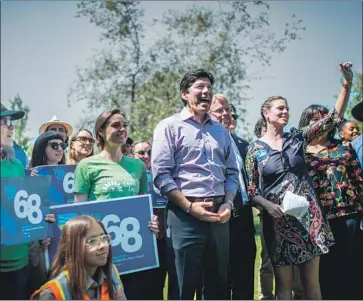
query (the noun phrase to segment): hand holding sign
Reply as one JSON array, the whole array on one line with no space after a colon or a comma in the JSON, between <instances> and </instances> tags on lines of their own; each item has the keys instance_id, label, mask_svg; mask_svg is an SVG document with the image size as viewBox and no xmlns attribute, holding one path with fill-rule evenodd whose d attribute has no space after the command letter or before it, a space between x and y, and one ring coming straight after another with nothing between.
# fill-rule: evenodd
<instances>
[{"instance_id":1,"label":"hand holding sign","mask_svg":"<svg viewBox=\"0 0 363 301\"><path fill-rule=\"evenodd\" d=\"M66 222L72 218L79 215L90 215L101 221L112 240L111 244L113 256L113 262L118 268L121 274L125 274L129 273L158 267L159 265L157 252L156 237L151 231L158 230L158 224L157 219L150 222L152 214L151 199L150 195L143 195L141 196L127 197L109 200L68 204L50 207L56 218L56 222L53 226L54 234L55 238L49 248L49 257L51 262L54 256L63 227Z\"/></svg>"},{"instance_id":2,"label":"hand holding sign","mask_svg":"<svg viewBox=\"0 0 363 301\"><path fill-rule=\"evenodd\" d=\"M73 203L74 199L74 193L73 195L74 185L74 172L76 165L54 165L50 166L38 166L32 169L31 170L31 174L33 175L43 176L47 175L51 176L50 199L52 205L60 205L69 203Z\"/></svg>"}]
</instances>

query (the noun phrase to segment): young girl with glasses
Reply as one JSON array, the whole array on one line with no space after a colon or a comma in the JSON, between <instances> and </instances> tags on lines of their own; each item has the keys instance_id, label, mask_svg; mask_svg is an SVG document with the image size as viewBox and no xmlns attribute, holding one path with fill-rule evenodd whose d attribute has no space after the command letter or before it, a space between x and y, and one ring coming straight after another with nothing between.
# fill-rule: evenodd
<instances>
[{"instance_id":1,"label":"young girl with glasses","mask_svg":"<svg viewBox=\"0 0 363 301\"><path fill-rule=\"evenodd\" d=\"M46 300L126 300L122 283L119 277L117 268L112 263L112 256L110 244L111 238L101 222L90 216L84 215L80 215L70 220L64 225L56 254L49 273L51 279L32 295L31 299Z\"/></svg>"}]
</instances>

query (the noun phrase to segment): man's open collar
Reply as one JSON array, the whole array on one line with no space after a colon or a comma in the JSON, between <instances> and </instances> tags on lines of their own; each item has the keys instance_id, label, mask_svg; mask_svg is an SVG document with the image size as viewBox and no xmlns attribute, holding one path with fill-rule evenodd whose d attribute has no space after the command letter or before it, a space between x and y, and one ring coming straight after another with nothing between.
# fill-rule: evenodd
<instances>
[{"instance_id":1,"label":"man's open collar","mask_svg":"<svg viewBox=\"0 0 363 301\"><path fill-rule=\"evenodd\" d=\"M196 120L195 116L190 112L186 106L185 106L181 112L180 111L180 116L183 121L185 121L189 119L193 119ZM209 115L210 114L206 114L206 118L203 123L204 124L208 122L210 122L211 123L212 121Z\"/></svg>"}]
</instances>

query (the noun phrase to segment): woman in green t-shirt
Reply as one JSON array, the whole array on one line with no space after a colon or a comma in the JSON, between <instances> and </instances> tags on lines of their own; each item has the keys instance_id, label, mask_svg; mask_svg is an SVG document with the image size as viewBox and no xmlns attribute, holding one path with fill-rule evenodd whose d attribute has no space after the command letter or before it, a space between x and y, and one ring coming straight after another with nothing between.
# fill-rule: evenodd
<instances>
[{"instance_id":1,"label":"woman in green t-shirt","mask_svg":"<svg viewBox=\"0 0 363 301\"><path fill-rule=\"evenodd\" d=\"M127 137L127 129L128 125L125 114L118 109L114 109L102 113L97 119L94 130L100 153L94 156L84 159L78 163L75 171L74 194L74 202L81 202L97 200L101 201L114 198L139 195L148 193L148 183L145 165L141 160L122 155L121 146L126 143ZM148 290L146 282L141 280L142 276L141 272L121 276L124 284L125 294L130 300L143 299ZM155 215L152 221L149 222L149 229L156 234L159 232L157 218Z\"/></svg>"}]
</instances>

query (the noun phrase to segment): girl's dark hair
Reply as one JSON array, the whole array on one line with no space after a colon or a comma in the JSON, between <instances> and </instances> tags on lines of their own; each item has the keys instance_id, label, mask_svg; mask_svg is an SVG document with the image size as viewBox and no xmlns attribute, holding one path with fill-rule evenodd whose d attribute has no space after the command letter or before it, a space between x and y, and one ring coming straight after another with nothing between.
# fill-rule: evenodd
<instances>
[{"instance_id":1,"label":"girl's dark hair","mask_svg":"<svg viewBox=\"0 0 363 301\"><path fill-rule=\"evenodd\" d=\"M322 105L318 105L314 104L315 105L310 105L309 107L305 108L301 115L299 123L299 129L301 129L309 125L310 121L313 119L316 114L320 114L322 117L327 114L329 113L329 111L326 107ZM328 134L328 139L331 141L335 140L334 139L336 129L334 127Z\"/></svg>"},{"instance_id":2,"label":"girl's dark hair","mask_svg":"<svg viewBox=\"0 0 363 301\"><path fill-rule=\"evenodd\" d=\"M33 147L31 159L29 164L29 168L31 168L43 165L47 165L46 148L49 140L58 139L64 142L64 141L61 134L55 131L46 131L37 138L35 142ZM58 164L65 164L65 151L61 160Z\"/></svg>"},{"instance_id":3,"label":"girl's dark hair","mask_svg":"<svg viewBox=\"0 0 363 301\"><path fill-rule=\"evenodd\" d=\"M118 109L112 109L114 110L109 110L104 112L100 114L96 121L94 131L95 137L97 141L97 145L100 150L103 150L105 143L105 142L104 138L100 135L100 131L104 130L110 118L114 115L119 114L123 116L125 120L127 118L126 117L125 113Z\"/></svg>"},{"instance_id":4,"label":"girl's dark hair","mask_svg":"<svg viewBox=\"0 0 363 301\"><path fill-rule=\"evenodd\" d=\"M72 142L74 142L78 137L81 131L85 131L89 133L93 139L93 135L92 132L87 129L82 128L73 133L73 134L70 140L68 157L67 162L70 162L67 164L76 164L77 162L76 160L74 150L73 152L71 145L72 147ZM92 151L89 157L94 155L94 149L92 146Z\"/></svg>"},{"instance_id":5,"label":"girl's dark hair","mask_svg":"<svg viewBox=\"0 0 363 301\"><path fill-rule=\"evenodd\" d=\"M93 217L86 215L80 215L71 219L64 225L55 256L49 272L50 279L54 278L64 271L67 270L69 274L69 286L72 300L83 300L84 292L86 291L87 279L87 274L85 266L85 258L86 238L87 232L91 227L95 223L99 224L102 228L105 234L108 234L102 223ZM116 293L112 281L112 249L110 245L106 264L101 268L107 278L104 280L108 282L110 300L115 300Z\"/></svg>"},{"instance_id":6,"label":"girl's dark hair","mask_svg":"<svg viewBox=\"0 0 363 301\"><path fill-rule=\"evenodd\" d=\"M188 90L193 84L195 82L199 79L204 78L208 78L212 86L214 83L214 78L212 74L203 69L198 69L186 73L183 77L180 84L180 92L187 92ZM181 99L185 107L187 105L187 101L182 98Z\"/></svg>"},{"instance_id":7,"label":"girl's dark hair","mask_svg":"<svg viewBox=\"0 0 363 301\"><path fill-rule=\"evenodd\" d=\"M264 123L266 126L267 128L267 121L263 113L264 111L270 109L272 105L272 102L276 100L281 99L285 101L287 104L287 100L284 97L280 96L274 96L270 97L262 104L260 112L262 118L265 123Z\"/></svg>"}]
</instances>

